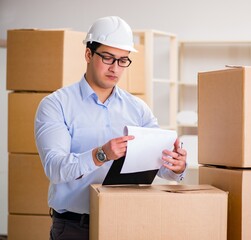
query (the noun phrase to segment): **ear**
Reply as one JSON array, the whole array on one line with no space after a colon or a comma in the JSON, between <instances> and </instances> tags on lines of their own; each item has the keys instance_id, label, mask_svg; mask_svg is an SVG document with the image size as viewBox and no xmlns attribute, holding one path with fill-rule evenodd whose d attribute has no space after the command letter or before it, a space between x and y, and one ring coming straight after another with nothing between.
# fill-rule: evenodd
<instances>
[{"instance_id":1,"label":"ear","mask_svg":"<svg viewBox=\"0 0 251 240\"><path fill-rule=\"evenodd\" d=\"M85 53L85 58L87 63L90 63L92 57L92 53L90 49L88 48L86 48Z\"/></svg>"}]
</instances>

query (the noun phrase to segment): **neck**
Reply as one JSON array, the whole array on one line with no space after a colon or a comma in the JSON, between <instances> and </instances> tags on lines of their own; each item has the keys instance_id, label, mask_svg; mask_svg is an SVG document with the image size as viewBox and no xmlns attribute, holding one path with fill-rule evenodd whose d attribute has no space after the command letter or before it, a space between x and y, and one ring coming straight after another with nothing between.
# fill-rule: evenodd
<instances>
[{"instance_id":1,"label":"neck","mask_svg":"<svg viewBox=\"0 0 251 240\"><path fill-rule=\"evenodd\" d=\"M103 88L97 85L93 84L93 82L92 81L88 81L87 77L85 74L85 78L89 85L97 95L99 100L100 100L100 102L104 103L109 97L112 93L114 87L110 88Z\"/></svg>"}]
</instances>

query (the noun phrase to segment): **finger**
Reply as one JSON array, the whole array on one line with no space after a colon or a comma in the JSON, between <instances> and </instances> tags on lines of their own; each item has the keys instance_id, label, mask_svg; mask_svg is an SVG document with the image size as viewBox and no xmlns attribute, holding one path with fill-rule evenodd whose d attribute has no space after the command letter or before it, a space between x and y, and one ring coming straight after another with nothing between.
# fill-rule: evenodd
<instances>
[{"instance_id":1,"label":"finger","mask_svg":"<svg viewBox=\"0 0 251 240\"><path fill-rule=\"evenodd\" d=\"M178 162L182 162L181 164L185 164L186 160L186 156L185 155L180 154L175 152L167 151L168 150L164 151L163 152L162 159L166 162L173 164L179 164ZM186 153L185 149L184 152Z\"/></svg>"},{"instance_id":2,"label":"finger","mask_svg":"<svg viewBox=\"0 0 251 240\"><path fill-rule=\"evenodd\" d=\"M172 151L167 150L163 150L162 154L164 154L162 155L168 158L178 158L179 157L179 153Z\"/></svg>"},{"instance_id":3,"label":"finger","mask_svg":"<svg viewBox=\"0 0 251 240\"><path fill-rule=\"evenodd\" d=\"M182 167L178 165L164 164L163 165L163 166L176 173L182 173L183 171L183 167Z\"/></svg>"},{"instance_id":4,"label":"finger","mask_svg":"<svg viewBox=\"0 0 251 240\"><path fill-rule=\"evenodd\" d=\"M168 155L174 158L178 158L181 154L181 156L186 156L187 154L186 150L182 148L179 146L178 148L173 150L174 151L164 150L163 153L164 154Z\"/></svg>"},{"instance_id":5,"label":"finger","mask_svg":"<svg viewBox=\"0 0 251 240\"><path fill-rule=\"evenodd\" d=\"M109 142L112 147L116 147L120 144L127 143L127 141L131 140L135 137L133 136L124 136L116 138L115 138L109 141Z\"/></svg>"},{"instance_id":6,"label":"finger","mask_svg":"<svg viewBox=\"0 0 251 240\"><path fill-rule=\"evenodd\" d=\"M177 138L174 144L174 148L177 150L180 146L180 142L179 138Z\"/></svg>"},{"instance_id":7,"label":"finger","mask_svg":"<svg viewBox=\"0 0 251 240\"><path fill-rule=\"evenodd\" d=\"M128 140L129 141L130 141L134 139L134 136L130 136L132 135L128 136L124 136L116 139L115 142L112 143L112 144L115 149L118 148L122 148L127 147Z\"/></svg>"},{"instance_id":8,"label":"finger","mask_svg":"<svg viewBox=\"0 0 251 240\"><path fill-rule=\"evenodd\" d=\"M184 171L185 167L185 162L174 159L170 159L164 163L163 162L163 166L177 173L180 173Z\"/></svg>"},{"instance_id":9,"label":"finger","mask_svg":"<svg viewBox=\"0 0 251 240\"><path fill-rule=\"evenodd\" d=\"M178 150L177 148L177 153L182 156L186 156L187 154L186 150L181 148L179 148Z\"/></svg>"},{"instance_id":10,"label":"finger","mask_svg":"<svg viewBox=\"0 0 251 240\"><path fill-rule=\"evenodd\" d=\"M124 136L113 139L112 142L115 142L117 144L129 141L134 139L135 137L131 135L127 135L129 136Z\"/></svg>"},{"instance_id":11,"label":"finger","mask_svg":"<svg viewBox=\"0 0 251 240\"><path fill-rule=\"evenodd\" d=\"M124 148L123 149L125 148L126 150L128 143L128 141L123 142L117 143L116 144L115 148L120 149Z\"/></svg>"}]
</instances>

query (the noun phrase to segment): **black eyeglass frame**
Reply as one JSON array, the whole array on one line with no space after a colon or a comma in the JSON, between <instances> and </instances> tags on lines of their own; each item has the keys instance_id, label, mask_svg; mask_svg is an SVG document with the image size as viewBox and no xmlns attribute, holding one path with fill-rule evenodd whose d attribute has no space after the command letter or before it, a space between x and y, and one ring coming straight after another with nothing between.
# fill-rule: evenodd
<instances>
[{"instance_id":1,"label":"black eyeglass frame","mask_svg":"<svg viewBox=\"0 0 251 240\"><path fill-rule=\"evenodd\" d=\"M106 56L98 52L94 51L92 52L95 53L99 56L101 57L103 63L109 65L113 65L117 60L118 66L126 68L127 67L129 67L132 62L132 60L131 60L127 57L128 58L123 57L121 58L117 58L110 56ZM128 65L124 66L126 65L120 65L120 61L125 61L122 59L126 59L128 61ZM107 61L106 63L107 58L112 59L113 59L113 61L108 63Z\"/></svg>"}]
</instances>

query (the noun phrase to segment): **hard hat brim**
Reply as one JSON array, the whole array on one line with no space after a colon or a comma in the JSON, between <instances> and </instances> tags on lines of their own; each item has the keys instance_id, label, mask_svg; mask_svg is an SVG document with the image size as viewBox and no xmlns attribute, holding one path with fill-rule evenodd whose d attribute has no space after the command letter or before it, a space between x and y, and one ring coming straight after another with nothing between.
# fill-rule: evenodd
<instances>
[{"instance_id":1,"label":"hard hat brim","mask_svg":"<svg viewBox=\"0 0 251 240\"><path fill-rule=\"evenodd\" d=\"M118 48L119 49L128 51L133 52L137 52L139 51L134 48L135 47L121 45L119 44L110 44L104 43L101 41L94 41L99 43L100 43L100 44L115 48ZM93 42L89 40L83 40L83 43L86 44L88 43L86 42Z\"/></svg>"}]
</instances>

